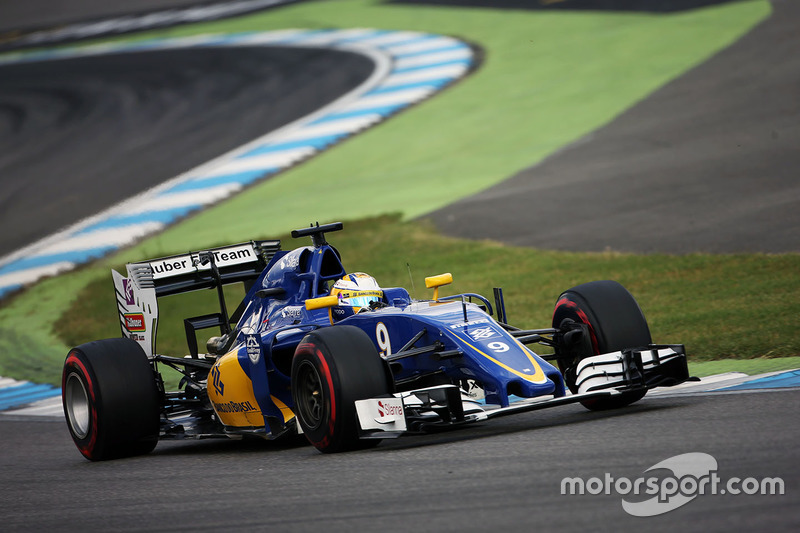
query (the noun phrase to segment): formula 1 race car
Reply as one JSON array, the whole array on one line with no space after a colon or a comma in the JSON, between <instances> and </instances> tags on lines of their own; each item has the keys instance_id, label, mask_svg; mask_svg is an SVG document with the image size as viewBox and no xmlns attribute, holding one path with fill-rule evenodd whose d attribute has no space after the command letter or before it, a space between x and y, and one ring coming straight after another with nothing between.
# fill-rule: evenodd
<instances>
[{"instance_id":1,"label":"formula 1 race car","mask_svg":"<svg viewBox=\"0 0 800 533\"><path fill-rule=\"evenodd\" d=\"M62 376L63 406L72 438L85 458L99 460L148 453L163 439L259 436L268 440L302 433L322 453L368 448L385 438L451 428L509 414L578 402L592 410L622 407L641 399L649 388L675 385L689 378L683 345L652 345L648 325L636 301L626 289L614 281L589 282L563 292L556 301L551 328L524 331L507 324L502 289L494 289L494 302L474 293L440 296L440 287L453 282L450 273L426 278L426 286L433 291L432 300L413 300L404 288L380 288L368 274L345 272L339 252L326 242L326 233L343 229L341 222L295 230L291 237L311 237L313 245L282 252L279 241L255 241L126 265L127 278L112 270L123 337L86 343L68 352ZM155 353L159 297L202 289L217 290L220 312L184 319L189 354L182 358ZM243 282L247 294L229 316L222 287ZM160 366L176 369L184 376L176 390L165 390ZM198 346L197 331L219 327L202 354ZM551 355L539 356L526 346L537 343L551 348Z\"/></svg>"}]
</instances>

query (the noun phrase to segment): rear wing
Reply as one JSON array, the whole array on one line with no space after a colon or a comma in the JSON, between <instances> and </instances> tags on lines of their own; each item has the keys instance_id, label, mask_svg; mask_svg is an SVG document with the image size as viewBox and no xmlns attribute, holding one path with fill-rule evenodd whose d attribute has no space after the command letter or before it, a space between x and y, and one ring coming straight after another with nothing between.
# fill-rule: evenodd
<instances>
[{"instance_id":1,"label":"rear wing","mask_svg":"<svg viewBox=\"0 0 800 533\"><path fill-rule=\"evenodd\" d=\"M242 281L247 288L258 278L271 259L280 249L280 240L261 240L164 257L126 265L127 278L112 270L122 334L138 342L149 357L154 354L158 315L157 298L196 290L217 288L220 296L221 314L199 317L223 327L222 321L227 326L227 313L222 295L222 286Z\"/></svg>"}]
</instances>

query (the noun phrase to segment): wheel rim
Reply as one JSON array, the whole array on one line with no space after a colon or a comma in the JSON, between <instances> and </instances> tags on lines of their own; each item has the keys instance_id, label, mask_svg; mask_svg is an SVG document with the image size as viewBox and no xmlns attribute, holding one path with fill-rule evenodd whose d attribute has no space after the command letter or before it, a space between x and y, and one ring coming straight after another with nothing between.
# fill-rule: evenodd
<instances>
[{"instance_id":1,"label":"wheel rim","mask_svg":"<svg viewBox=\"0 0 800 533\"><path fill-rule=\"evenodd\" d=\"M68 377L65 384L65 403L68 421L73 432L79 439L85 438L89 434L90 418L90 407L88 395L82 379L78 374L73 372Z\"/></svg>"},{"instance_id":2,"label":"wheel rim","mask_svg":"<svg viewBox=\"0 0 800 533\"><path fill-rule=\"evenodd\" d=\"M301 419L310 429L316 429L322 424L324 413L325 394L322 385L322 380L315 366L310 361L303 361L298 367L296 390L298 392L297 405Z\"/></svg>"}]
</instances>

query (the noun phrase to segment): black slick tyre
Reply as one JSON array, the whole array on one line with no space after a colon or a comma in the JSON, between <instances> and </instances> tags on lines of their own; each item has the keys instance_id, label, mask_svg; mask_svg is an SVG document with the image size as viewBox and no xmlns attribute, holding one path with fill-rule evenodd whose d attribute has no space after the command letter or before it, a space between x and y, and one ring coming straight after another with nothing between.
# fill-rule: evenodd
<instances>
[{"instance_id":1,"label":"black slick tyre","mask_svg":"<svg viewBox=\"0 0 800 533\"><path fill-rule=\"evenodd\" d=\"M308 440L320 451L326 453L340 452L367 448L377 445L380 439L359 439L359 428L355 405L356 400L382 396L390 393L391 389L383 362L369 337L357 327L343 325L330 327L314 331L305 336L297 348L292 362L291 383L295 412L301 427Z\"/></svg>"},{"instance_id":2,"label":"black slick tyre","mask_svg":"<svg viewBox=\"0 0 800 533\"><path fill-rule=\"evenodd\" d=\"M72 349L66 357L62 375L62 402L69 432L80 452L89 460L96 461L145 454L153 450L158 441L160 420L160 397L154 370L140 346L128 338L116 338L91 342Z\"/></svg>"},{"instance_id":3,"label":"black slick tyre","mask_svg":"<svg viewBox=\"0 0 800 533\"><path fill-rule=\"evenodd\" d=\"M560 328L565 320L587 325L590 339L584 343L583 348L577 355L569 359L559 358L558 364L567 385L574 394L576 391L574 369L578 362L585 357L631 348L645 346L651 343L651 337L648 325L639 305L627 289L615 281L606 280L586 283L572 288L562 293L555 306L552 323L554 328ZM641 399L647 391L643 389L625 393L613 398L599 398L586 400L581 403L590 410L603 410L623 407Z\"/></svg>"}]
</instances>

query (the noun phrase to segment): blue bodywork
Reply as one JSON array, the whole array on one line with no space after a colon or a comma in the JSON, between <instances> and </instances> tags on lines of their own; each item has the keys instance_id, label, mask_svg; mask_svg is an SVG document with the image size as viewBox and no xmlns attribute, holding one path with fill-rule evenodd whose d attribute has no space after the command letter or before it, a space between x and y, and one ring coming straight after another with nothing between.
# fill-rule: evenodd
<instances>
[{"instance_id":1,"label":"blue bodywork","mask_svg":"<svg viewBox=\"0 0 800 533\"><path fill-rule=\"evenodd\" d=\"M239 363L252 382L255 396L264 415L267 427L282 419L271 395L293 409L290 381L291 360L296 347L307 333L318 328L348 324L359 328L365 332L388 363L398 389L410 389L416 380L432 375L456 383L472 380L483 387L487 403L509 406L509 395L529 398L547 395L564 396L565 388L561 373L514 338L490 315L477 305L464 301L413 301L403 288L384 288L384 307L333 321L337 307L308 310L305 305L306 300L328 295L333 283L345 274L338 251L325 243L276 253L244 298L245 309L235 329L237 337L235 342ZM247 339L257 338L262 356L254 363L248 355ZM436 345L436 349L406 357L400 350ZM413 346L405 346L417 336Z\"/></svg>"}]
</instances>

